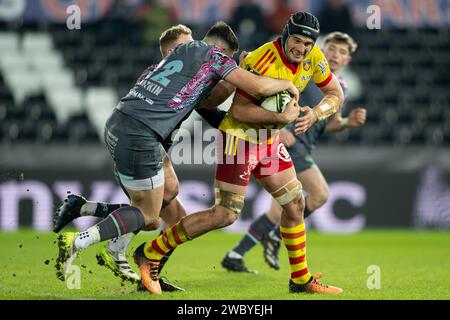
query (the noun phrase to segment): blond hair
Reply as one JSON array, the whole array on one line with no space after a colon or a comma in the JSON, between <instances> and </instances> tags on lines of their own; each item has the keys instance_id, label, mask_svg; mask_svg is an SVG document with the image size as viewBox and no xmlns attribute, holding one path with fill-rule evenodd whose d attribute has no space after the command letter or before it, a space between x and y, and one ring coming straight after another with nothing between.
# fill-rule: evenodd
<instances>
[{"instance_id":1,"label":"blond hair","mask_svg":"<svg viewBox=\"0 0 450 320\"><path fill-rule=\"evenodd\" d=\"M351 54L355 52L358 46L356 42L351 36L346 33L340 32L334 32L327 34L324 38L324 45L325 45L330 42L344 43L348 46L349 54Z\"/></svg>"},{"instance_id":2,"label":"blond hair","mask_svg":"<svg viewBox=\"0 0 450 320\"><path fill-rule=\"evenodd\" d=\"M186 26L182 24L178 24L178 25L173 26L166 30L162 33L159 39L159 42L161 53L163 52L163 47L167 47L169 45L173 42L177 40L179 36L183 34L187 35L191 35L192 33L191 29Z\"/></svg>"}]
</instances>

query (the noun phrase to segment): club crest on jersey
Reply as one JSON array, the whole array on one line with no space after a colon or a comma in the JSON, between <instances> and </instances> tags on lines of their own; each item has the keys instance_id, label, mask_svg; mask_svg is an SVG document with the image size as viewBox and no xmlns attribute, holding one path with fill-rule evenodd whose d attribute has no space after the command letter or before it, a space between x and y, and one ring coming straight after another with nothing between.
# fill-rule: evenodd
<instances>
[{"instance_id":1,"label":"club crest on jersey","mask_svg":"<svg viewBox=\"0 0 450 320\"><path fill-rule=\"evenodd\" d=\"M285 162L287 162L291 161L291 158L287 150L284 145L285 144L280 143L277 148L277 154L279 158Z\"/></svg>"},{"instance_id":2,"label":"club crest on jersey","mask_svg":"<svg viewBox=\"0 0 450 320\"><path fill-rule=\"evenodd\" d=\"M307 60L303 62L303 67L304 71L309 71L311 67L311 61L309 60Z\"/></svg>"}]
</instances>

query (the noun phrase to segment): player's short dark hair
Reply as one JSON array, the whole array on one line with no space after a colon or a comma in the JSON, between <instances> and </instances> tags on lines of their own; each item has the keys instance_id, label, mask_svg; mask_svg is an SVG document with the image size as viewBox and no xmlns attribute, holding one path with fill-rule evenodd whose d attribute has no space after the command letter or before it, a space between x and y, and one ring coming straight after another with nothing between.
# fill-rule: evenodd
<instances>
[{"instance_id":1,"label":"player's short dark hair","mask_svg":"<svg viewBox=\"0 0 450 320\"><path fill-rule=\"evenodd\" d=\"M334 32L327 34L324 38L324 45L325 45L330 42L343 43L347 45L348 46L349 54L351 54L355 52L358 46L355 40L349 35L345 33L341 32Z\"/></svg>"},{"instance_id":2,"label":"player's short dark hair","mask_svg":"<svg viewBox=\"0 0 450 320\"><path fill-rule=\"evenodd\" d=\"M176 41L180 35L184 34L187 35L191 35L192 33L191 29L186 26L182 24L178 24L178 25L173 26L163 32L160 37L159 40L160 47L162 47L168 45L174 41Z\"/></svg>"},{"instance_id":3,"label":"player's short dark hair","mask_svg":"<svg viewBox=\"0 0 450 320\"><path fill-rule=\"evenodd\" d=\"M226 23L223 21L219 21L214 24L208 31L205 36L205 38L216 38L225 42L232 51L238 51L239 49L239 43L237 38L234 32L230 26Z\"/></svg>"}]
</instances>

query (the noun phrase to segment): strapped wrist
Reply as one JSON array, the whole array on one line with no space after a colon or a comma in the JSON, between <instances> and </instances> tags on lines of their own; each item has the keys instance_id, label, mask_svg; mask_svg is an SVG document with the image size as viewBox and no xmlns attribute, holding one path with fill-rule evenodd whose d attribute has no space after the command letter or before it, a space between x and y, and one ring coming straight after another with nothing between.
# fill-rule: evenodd
<instances>
[{"instance_id":1,"label":"strapped wrist","mask_svg":"<svg viewBox=\"0 0 450 320\"><path fill-rule=\"evenodd\" d=\"M317 106L312 109L315 111L318 118L318 121L321 121L336 113L339 109L340 105L339 103L339 99L335 96L326 96Z\"/></svg>"},{"instance_id":2,"label":"strapped wrist","mask_svg":"<svg viewBox=\"0 0 450 320\"><path fill-rule=\"evenodd\" d=\"M350 128L349 127L349 118L347 117L343 118L341 118L341 124L344 129Z\"/></svg>"}]
</instances>

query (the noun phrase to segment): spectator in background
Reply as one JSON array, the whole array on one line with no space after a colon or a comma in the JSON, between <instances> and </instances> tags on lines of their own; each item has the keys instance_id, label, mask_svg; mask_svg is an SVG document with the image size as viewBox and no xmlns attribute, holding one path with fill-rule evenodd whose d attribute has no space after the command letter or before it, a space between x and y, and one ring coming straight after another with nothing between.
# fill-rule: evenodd
<instances>
[{"instance_id":1,"label":"spectator in background","mask_svg":"<svg viewBox=\"0 0 450 320\"><path fill-rule=\"evenodd\" d=\"M140 29L138 25L134 20L134 8L130 0L118 0L114 1L107 14L100 25L101 30L100 34L102 34L105 38L106 43L111 44L121 43L128 46L134 42L140 42Z\"/></svg>"},{"instance_id":2,"label":"spectator in background","mask_svg":"<svg viewBox=\"0 0 450 320\"><path fill-rule=\"evenodd\" d=\"M275 7L271 14L269 14L266 18L268 31L270 35L278 35L281 29L282 31L287 20L289 20L291 15L296 12L289 6L289 0L275 0Z\"/></svg>"},{"instance_id":3,"label":"spectator in background","mask_svg":"<svg viewBox=\"0 0 450 320\"><path fill-rule=\"evenodd\" d=\"M262 9L259 4L252 0L241 0L233 12L231 22L230 20L230 25L237 34L242 49L249 50L260 44L261 42L265 42L267 37L267 32L266 21Z\"/></svg>"},{"instance_id":4,"label":"spectator in background","mask_svg":"<svg viewBox=\"0 0 450 320\"><path fill-rule=\"evenodd\" d=\"M337 30L352 35L354 28L349 7L346 0L328 0L324 5L318 16L319 21L321 21L321 34L329 33Z\"/></svg>"},{"instance_id":5,"label":"spectator in background","mask_svg":"<svg viewBox=\"0 0 450 320\"><path fill-rule=\"evenodd\" d=\"M142 6L139 8L139 12L138 19L141 24L143 28L143 35L145 43L156 43L160 37L161 33L175 23L169 6L164 5L159 2L160 1L154 0L144 2Z\"/></svg>"}]
</instances>

